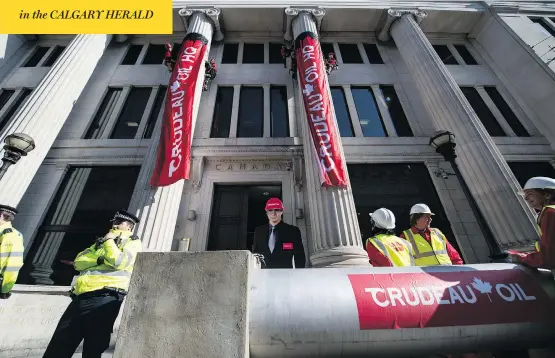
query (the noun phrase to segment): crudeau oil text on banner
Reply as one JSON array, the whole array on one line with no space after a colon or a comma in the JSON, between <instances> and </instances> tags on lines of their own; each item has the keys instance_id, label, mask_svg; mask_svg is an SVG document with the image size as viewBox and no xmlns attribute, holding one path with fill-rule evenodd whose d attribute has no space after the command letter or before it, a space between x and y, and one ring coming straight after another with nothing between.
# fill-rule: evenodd
<instances>
[{"instance_id":1,"label":"crudeau oil text on banner","mask_svg":"<svg viewBox=\"0 0 555 358\"><path fill-rule=\"evenodd\" d=\"M182 179L189 179L191 162L192 129L194 97L200 70L204 60L208 41L203 36L196 33L191 33L186 36L181 46L170 80L170 84L167 92L156 164L150 182L151 186L168 186Z\"/></svg>"},{"instance_id":2,"label":"crudeau oil text on banner","mask_svg":"<svg viewBox=\"0 0 555 358\"><path fill-rule=\"evenodd\" d=\"M315 34L305 32L296 38L296 59L299 76L299 81L311 136L318 163L321 180L321 184L325 186L331 186L344 187L348 184L345 164L341 154L338 131L329 95L322 53L319 42Z\"/></svg>"},{"instance_id":3,"label":"crudeau oil text on banner","mask_svg":"<svg viewBox=\"0 0 555 358\"><path fill-rule=\"evenodd\" d=\"M517 269L511 270L473 271L414 273L382 274L348 274L355 297L361 330L441 327L471 325L502 324L532 322L553 322L555 317L553 304L541 286L534 278L523 271Z\"/></svg>"}]
</instances>

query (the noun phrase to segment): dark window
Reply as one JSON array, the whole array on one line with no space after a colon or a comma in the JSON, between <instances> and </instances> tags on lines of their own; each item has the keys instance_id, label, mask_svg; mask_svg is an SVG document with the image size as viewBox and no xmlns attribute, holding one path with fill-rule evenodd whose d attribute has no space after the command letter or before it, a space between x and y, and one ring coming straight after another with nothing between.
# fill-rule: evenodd
<instances>
[{"instance_id":1,"label":"dark window","mask_svg":"<svg viewBox=\"0 0 555 358\"><path fill-rule=\"evenodd\" d=\"M163 62L165 53L165 45L157 44L149 44L144 58L142 64L146 65L153 64L155 65L164 63Z\"/></svg>"},{"instance_id":2,"label":"dark window","mask_svg":"<svg viewBox=\"0 0 555 358\"><path fill-rule=\"evenodd\" d=\"M495 117L489 109L475 88L471 87L461 87L461 90L478 116L484 126L490 135L494 137L497 136L506 136L506 134L500 125L497 121Z\"/></svg>"},{"instance_id":3,"label":"dark window","mask_svg":"<svg viewBox=\"0 0 555 358\"><path fill-rule=\"evenodd\" d=\"M179 52L181 48L181 43L175 43L173 44L172 53L172 58L177 59Z\"/></svg>"},{"instance_id":4,"label":"dark window","mask_svg":"<svg viewBox=\"0 0 555 358\"><path fill-rule=\"evenodd\" d=\"M369 44L365 43L366 44L363 44L364 48L370 63L373 64L383 64L384 62L376 44Z\"/></svg>"},{"instance_id":5,"label":"dark window","mask_svg":"<svg viewBox=\"0 0 555 358\"><path fill-rule=\"evenodd\" d=\"M276 43L270 43L269 46L269 63L274 64L283 64L284 60L281 54L281 50L282 44Z\"/></svg>"},{"instance_id":6,"label":"dark window","mask_svg":"<svg viewBox=\"0 0 555 358\"><path fill-rule=\"evenodd\" d=\"M486 86L485 89L489 96L517 136L524 137L529 137L530 135L521 123L510 107L503 98L496 88L492 86Z\"/></svg>"},{"instance_id":7,"label":"dark window","mask_svg":"<svg viewBox=\"0 0 555 358\"><path fill-rule=\"evenodd\" d=\"M463 59L465 61L466 65L478 65L477 61L474 58L468 50L465 45L454 45L455 48L459 54Z\"/></svg>"},{"instance_id":8,"label":"dark window","mask_svg":"<svg viewBox=\"0 0 555 358\"><path fill-rule=\"evenodd\" d=\"M443 62L444 64L449 65L457 65L458 63L453 55L449 49L448 46L444 45L433 45L433 47L440 58Z\"/></svg>"},{"instance_id":9,"label":"dark window","mask_svg":"<svg viewBox=\"0 0 555 358\"><path fill-rule=\"evenodd\" d=\"M508 162L509 167L522 187L524 187L525 183L532 177L541 176L555 178L555 168L548 162Z\"/></svg>"},{"instance_id":10,"label":"dark window","mask_svg":"<svg viewBox=\"0 0 555 358\"><path fill-rule=\"evenodd\" d=\"M371 235L371 226L369 218L369 214L381 207L387 208L394 213L396 220L396 227L393 231L398 235L410 227L409 220L409 214L411 206L416 203L426 203L435 214L432 224L443 232L450 243L458 250L458 247L449 222L438 196L428 170L423 163L399 164L389 163L385 164L347 164L356 209L362 236L365 242Z\"/></svg>"},{"instance_id":11,"label":"dark window","mask_svg":"<svg viewBox=\"0 0 555 358\"><path fill-rule=\"evenodd\" d=\"M111 134L110 139L133 139L136 133L153 88L147 87L133 87L131 89L118 119Z\"/></svg>"},{"instance_id":12,"label":"dark window","mask_svg":"<svg viewBox=\"0 0 555 358\"><path fill-rule=\"evenodd\" d=\"M264 44L249 44L245 43L243 50L243 58L242 63L247 64L260 64L264 63Z\"/></svg>"},{"instance_id":13,"label":"dark window","mask_svg":"<svg viewBox=\"0 0 555 358\"><path fill-rule=\"evenodd\" d=\"M38 46L37 48L32 55L23 66L24 67L33 67L37 66L49 49L49 47Z\"/></svg>"},{"instance_id":14,"label":"dark window","mask_svg":"<svg viewBox=\"0 0 555 358\"><path fill-rule=\"evenodd\" d=\"M222 60L222 64L236 64L238 60L238 49L239 45L236 43L225 43L224 46Z\"/></svg>"},{"instance_id":15,"label":"dark window","mask_svg":"<svg viewBox=\"0 0 555 358\"><path fill-rule=\"evenodd\" d=\"M414 135L409 124L406 116L402 106L394 88L394 86L387 86L383 85L385 86L380 86L385 102L387 106L398 136L401 137L410 137Z\"/></svg>"},{"instance_id":16,"label":"dark window","mask_svg":"<svg viewBox=\"0 0 555 358\"><path fill-rule=\"evenodd\" d=\"M142 49L144 45L131 45L128 50L122 62L122 65L135 65Z\"/></svg>"},{"instance_id":17,"label":"dark window","mask_svg":"<svg viewBox=\"0 0 555 358\"><path fill-rule=\"evenodd\" d=\"M371 88L359 88L353 87L351 90L362 129L363 133L365 137L386 137L387 133L385 128L373 93Z\"/></svg>"},{"instance_id":18,"label":"dark window","mask_svg":"<svg viewBox=\"0 0 555 358\"><path fill-rule=\"evenodd\" d=\"M339 129L339 133L341 137L354 137L351 120L348 110L344 92L342 87L331 87L332 98L336 116Z\"/></svg>"},{"instance_id":19,"label":"dark window","mask_svg":"<svg viewBox=\"0 0 555 358\"><path fill-rule=\"evenodd\" d=\"M56 46L54 50L52 51L47 60L43 63L43 67L51 67L63 52L64 51L66 47L64 46Z\"/></svg>"},{"instance_id":20,"label":"dark window","mask_svg":"<svg viewBox=\"0 0 555 358\"><path fill-rule=\"evenodd\" d=\"M6 104L8 102L15 92L15 90L1 90L0 95L0 112Z\"/></svg>"},{"instance_id":21,"label":"dark window","mask_svg":"<svg viewBox=\"0 0 555 358\"><path fill-rule=\"evenodd\" d=\"M156 95L155 101L151 112L148 118L148 120L143 133L143 138L147 139L151 137L158 118L160 114L164 100L166 96L167 86L160 86L160 87Z\"/></svg>"},{"instance_id":22,"label":"dark window","mask_svg":"<svg viewBox=\"0 0 555 358\"><path fill-rule=\"evenodd\" d=\"M324 58L326 58L330 52L334 52L335 54L335 50L332 43L321 43L320 45Z\"/></svg>"},{"instance_id":23,"label":"dark window","mask_svg":"<svg viewBox=\"0 0 555 358\"><path fill-rule=\"evenodd\" d=\"M73 167L69 169L49 208L26 258L18 283L37 284L69 285L76 272L71 265L63 264L62 260L73 261L78 253L91 246L97 237L105 235L111 227L110 221L113 217L116 210L128 207L138 176L140 167L136 166L119 167L115 166L106 167ZM32 263L40 257L45 266L53 269L53 274L46 278L36 272ZM44 258L48 251L48 258Z\"/></svg>"},{"instance_id":24,"label":"dark window","mask_svg":"<svg viewBox=\"0 0 555 358\"><path fill-rule=\"evenodd\" d=\"M343 63L348 64L361 64L363 63L361 55L359 50L357 44L353 44L339 43L338 45L340 50Z\"/></svg>"},{"instance_id":25,"label":"dark window","mask_svg":"<svg viewBox=\"0 0 555 358\"><path fill-rule=\"evenodd\" d=\"M25 103L27 98L31 94L32 90L28 89L22 89L22 90L19 96L14 102L10 108L4 115L0 120L0 131L3 130L10 121L20 107Z\"/></svg>"},{"instance_id":26,"label":"dark window","mask_svg":"<svg viewBox=\"0 0 555 358\"><path fill-rule=\"evenodd\" d=\"M239 107L239 112L237 137L262 137L263 135L264 98L263 87L242 87L240 92Z\"/></svg>"},{"instance_id":27,"label":"dark window","mask_svg":"<svg viewBox=\"0 0 555 358\"><path fill-rule=\"evenodd\" d=\"M234 91L234 87L218 87L218 88L213 118L211 132L211 138L225 138L229 137L233 101Z\"/></svg>"},{"instance_id":28,"label":"dark window","mask_svg":"<svg viewBox=\"0 0 555 358\"><path fill-rule=\"evenodd\" d=\"M530 18L531 21L541 26L544 31L543 32L547 35L554 36L555 38L555 30L548 25L543 18Z\"/></svg>"},{"instance_id":29,"label":"dark window","mask_svg":"<svg viewBox=\"0 0 555 358\"><path fill-rule=\"evenodd\" d=\"M114 111L118 101L122 93L122 88L108 88L108 89L93 120L91 125L85 135L84 139L96 139L100 138L110 118Z\"/></svg>"},{"instance_id":30,"label":"dark window","mask_svg":"<svg viewBox=\"0 0 555 358\"><path fill-rule=\"evenodd\" d=\"M271 102L270 107L271 107L270 111L271 133L271 137L288 137L289 135L288 106L287 108L287 90L285 86L272 86L270 90L270 98Z\"/></svg>"}]
</instances>

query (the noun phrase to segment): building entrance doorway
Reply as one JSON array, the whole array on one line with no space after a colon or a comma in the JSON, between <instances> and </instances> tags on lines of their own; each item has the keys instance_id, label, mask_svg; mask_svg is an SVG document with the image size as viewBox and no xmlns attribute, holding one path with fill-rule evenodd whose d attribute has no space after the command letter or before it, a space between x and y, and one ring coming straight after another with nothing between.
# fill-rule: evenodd
<instances>
[{"instance_id":1,"label":"building entrance doorway","mask_svg":"<svg viewBox=\"0 0 555 358\"><path fill-rule=\"evenodd\" d=\"M215 187L209 237L207 251L226 250L248 250L252 249L254 233L256 227L268 222L264 209L266 202L269 198L276 197L282 199L282 189L280 184L262 184L258 185L216 185Z\"/></svg>"}]
</instances>

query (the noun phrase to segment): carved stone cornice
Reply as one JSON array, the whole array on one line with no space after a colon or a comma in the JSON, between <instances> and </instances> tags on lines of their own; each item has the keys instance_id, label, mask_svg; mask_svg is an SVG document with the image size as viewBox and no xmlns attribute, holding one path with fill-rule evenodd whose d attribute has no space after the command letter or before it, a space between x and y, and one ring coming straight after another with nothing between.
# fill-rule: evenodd
<instances>
[{"instance_id":1,"label":"carved stone cornice","mask_svg":"<svg viewBox=\"0 0 555 358\"><path fill-rule=\"evenodd\" d=\"M315 8L298 8L290 7L285 9L286 23L286 31L283 38L287 41L294 41L292 27L293 19L297 16L302 12L311 14L315 21L317 28L318 32L320 32L322 20L326 13L324 9L319 7Z\"/></svg>"},{"instance_id":2,"label":"carved stone cornice","mask_svg":"<svg viewBox=\"0 0 555 358\"><path fill-rule=\"evenodd\" d=\"M221 12L219 8L193 8L181 8L178 12L182 18L184 23L185 29L187 29L189 20L192 15L196 12L200 12L204 14L211 22L213 26L213 41L221 41L224 39L224 35L221 29L220 18Z\"/></svg>"},{"instance_id":3,"label":"carved stone cornice","mask_svg":"<svg viewBox=\"0 0 555 358\"><path fill-rule=\"evenodd\" d=\"M378 36L378 40L382 43L388 43L392 41L391 37L390 32L395 22L399 20L404 15L412 16L419 25L427 15L425 11L418 9L389 9L387 12L387 17L384 26L380 32Z\"/></svg>"}]
</instances>

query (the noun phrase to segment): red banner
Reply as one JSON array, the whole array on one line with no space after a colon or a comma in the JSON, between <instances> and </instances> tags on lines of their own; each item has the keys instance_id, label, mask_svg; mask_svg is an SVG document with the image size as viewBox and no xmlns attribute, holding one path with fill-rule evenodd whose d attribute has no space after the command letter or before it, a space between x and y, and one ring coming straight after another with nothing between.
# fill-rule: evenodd
<instances>
[{"instance_id":1,"label":"red banner","mask_svg":"<svg viewBox=\"0 0 555 358\"><path fill-rule=\"evenodd\" d=\"M366 330L434 327L499 324L531 322L552 322L555 318L554 305L538 282L525 272L517 269L497 271L470 271L415 273L369 274L354 274L348 275L354 292L359 316L360 329Z\"/></svg>"},{"instance_id":2,"label":"red banner","mask_svg":"<svg viewBox=\"0 0 555 358\"><path fill-rule=\"evenodd\" d=\"M322 53L318 39L312 33L303 33L296 41L296 59L301 90L309 127L314 144L313 149L318 159L322 186L348 186L345 163L341 156L339 137L339 133L334 115L324 67Z\"/></svg>"},{"instance_id":3,"label":"red banner","mask_svg":"<svg viewBox=\"0 0 555 358\"><path fill-rule=\"evenodd\" d=\"M168 186L182 179L189 179L191 160L192 126L195 89L199 80L199 72L203 64L208 41L197 34L193 34L186 37L181 47L171 76L164 109L162 129L158 148L157 161L150 182L151 186Z\"/></svg>"}]
</instances>

